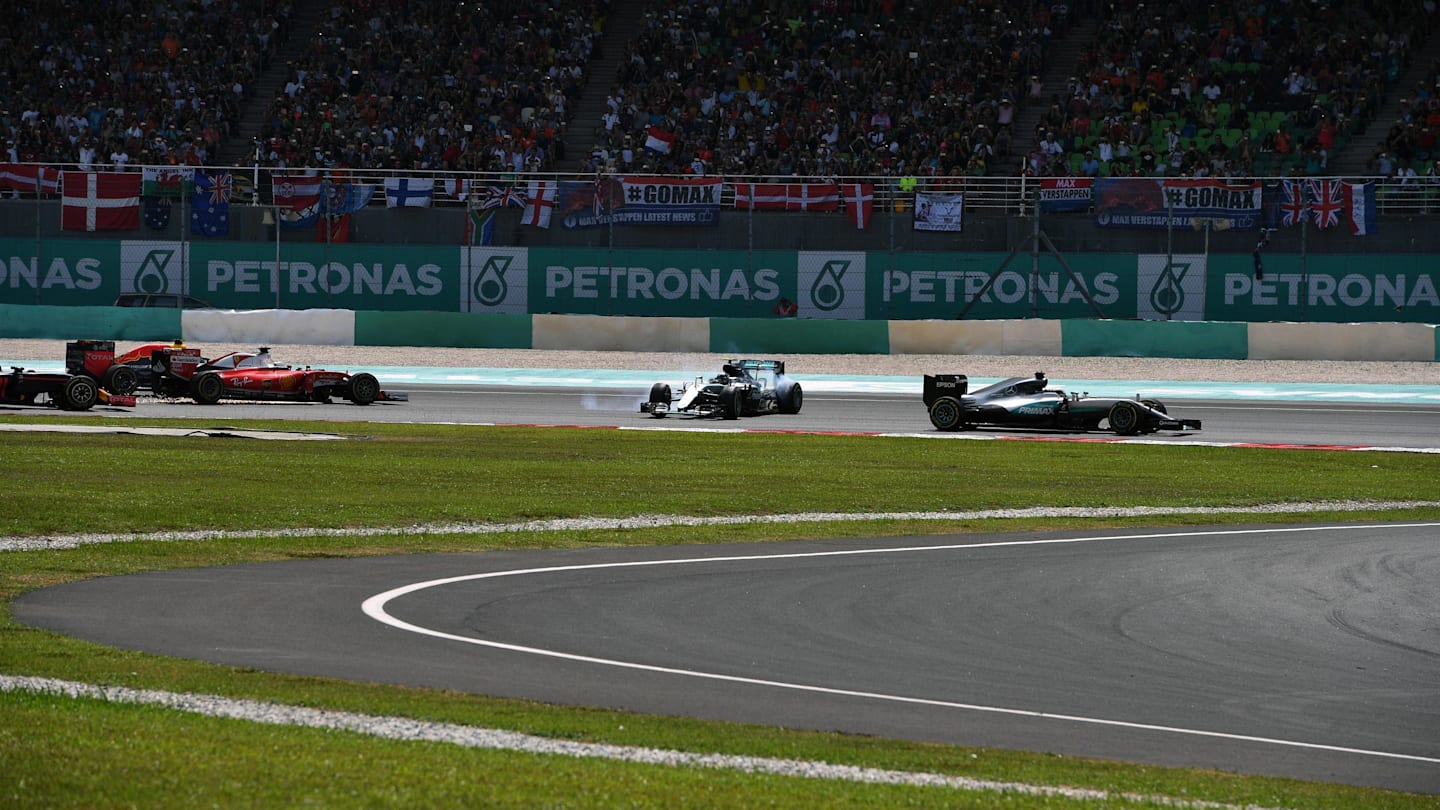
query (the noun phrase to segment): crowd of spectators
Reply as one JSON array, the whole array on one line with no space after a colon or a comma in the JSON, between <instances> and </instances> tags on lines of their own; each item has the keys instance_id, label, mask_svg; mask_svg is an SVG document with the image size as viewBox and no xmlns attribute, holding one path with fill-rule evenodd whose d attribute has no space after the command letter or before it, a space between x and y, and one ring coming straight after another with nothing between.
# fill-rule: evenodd
<instances>
[{"instance_id":1,"label":"crowd of spectators","mask_svg":"<svg viewBox=\"0 0 1440 810\"><path fill-rule=\"evenodd\" d=\"M780 177L846 175L983 175L1012 148L1015 117L1020 106L1036 96L1049 47L1069 27L1068 6L1039 0L995 0L973 3L901 3L890 0L779 0L765 4L708 0L655 1L623 55L587 169ZM645 148L653 129L673 142L668 151Z\"/></svg>"},{"instance_id":2,"label":"crowd of spectators","mask_svg":"<svg viewBox=\"0 0 1440 810\"><path fill-rule=\"evenodd\" d=\"M1107 4L1095 44L1085 49L1062 95L1054 98L1035 135L1040 147L1026 156L1024 170L1031 174L1238 176L1326 173L1335 151L1372 123L1387 93L1433 24L1434 2L1322 2L1230 0L1206 4L1118 1Z\"/></svg>"},{"instance_id":3,"label":"crowd of spectators","mask_svg":"<svg viewBox=\"0 0 1440 810\"><path fill-rule=\"evenodd\" d=\"M607 0L533 2L529 0L473 0L453 3L410 0L354 0L333 7L302 55L285 67L289 77L272 102L255 148L260 165L374 169L500 172L551 171L563 156L565 126L585 85L587 65L594 54L608 6Z\"/></svg>"},{"instance_id":4,"label":"crowd of spectators","mask_svg":"<svg viewBox=\"0 0 1440 810\"><path fill-rule=\"evenodd\" d=\"M0 160L120 168L130 165L205 164L225 138L234 137L240 107L286 33L291 8L288 0L104 0L48 0L42 3L9 4L4 27L0 29L0 132L6 143Z\"/></svg>"},{"instance_id":5,"label":"crowd of spectators","mask_svg":"<svg viewBox=\"0 0 1440 810\"><path fill-rule=\"evenodd\" d=\"M1440 157L1440 102L1440 61L1431 65L1426 75L1400 99L1398 115L1387 131L1374 154L1370 156L1367 167L1372 174L1389 178L1398 178L1403 185L1424 181L1432 185L1439 180L1435 164Z\"/></svg>"}]
</instances>

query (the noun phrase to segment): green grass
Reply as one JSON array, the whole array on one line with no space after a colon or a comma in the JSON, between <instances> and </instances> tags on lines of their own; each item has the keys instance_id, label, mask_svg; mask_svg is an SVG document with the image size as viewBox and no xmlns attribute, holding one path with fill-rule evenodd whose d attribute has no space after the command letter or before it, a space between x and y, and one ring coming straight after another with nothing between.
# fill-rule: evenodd
<instances>
[{"instance_id":1,"label":"green grass","mask_svg":"<svg viewBox=\"0 0 1440 810\"><path fill-rule=\"evenodd\" d=\"M1339 499L1440 500L1440 458L1403 454L797 436L284 422L248 426L351 433L355 441L310 443L187 438L5 434L0 439L0 536L206 528L393 527L427 523L668 513L702 515L975 509L1023 506L1230 506ZM821 806L1078 807L1084 802L938 789L899 788L487 751L196 717L154 708L11 694L0 696L0 806L487 806L640 807ZM1434 798L1331 785L679 719L257 672L107 648L16 625L0 607L0 672L219 695L493 727L568 739L830 762L1246 804L1299 807L1434 807ZM420 534L129 543L0 555L0 600L59 582L165 568L312 557L516 548L718 542L1019 529L1214 523L1214 516L1159 519L902 521L471 535ZM1440 518L1440 508L1391 514L1243 515L1237 522Z\"/></svg>"}]
</instances>

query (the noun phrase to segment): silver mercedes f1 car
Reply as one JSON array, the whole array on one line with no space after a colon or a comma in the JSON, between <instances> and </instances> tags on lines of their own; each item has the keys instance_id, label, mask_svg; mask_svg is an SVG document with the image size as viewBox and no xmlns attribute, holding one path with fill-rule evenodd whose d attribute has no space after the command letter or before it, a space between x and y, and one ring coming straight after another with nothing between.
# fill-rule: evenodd
<instances>
[{"instance_id":1,"label":"silver mercedes f1 car","mask_svg":"<svg viewBox=\"0 0 1440 810\"><path fill-rule=\"evenodd\" d=\"M712 377L696 376L693 381L673 386L667 383L654 383L647 400L640 404L640 411L660 419L671 414L728 419L773 413L794 414L799 412L803 403L803 392L800 384L786 375L783 360L745 360L725 362L720 374Z\"/></svg>"},{"instance_id":2,"label":"silver mercedes f1 car","mask_svg":"<svg viewBox=\"0 0 1440 810\"><path fill-rule=\"evenodd\" d=\"M1092 397L1050 388L1043 371L1031 377L1013 377L991 384L972 393L968 391L968 378L964 374L924 375L923 399L934 427L943 431L954 431L982 426L1080 431L1108 430L1121 435L1134 435L1165 430L1183 431L1201 429L1201 420L1172 418L1163 403L1153 399Z\"/></svg>"}]
</instances>

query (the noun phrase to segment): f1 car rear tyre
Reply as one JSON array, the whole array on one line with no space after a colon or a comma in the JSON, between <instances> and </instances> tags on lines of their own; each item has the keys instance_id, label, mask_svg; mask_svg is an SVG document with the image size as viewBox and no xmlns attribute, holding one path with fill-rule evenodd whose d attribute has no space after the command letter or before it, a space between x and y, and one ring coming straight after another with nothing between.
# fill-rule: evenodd
<instances>
[{"instance_id":1,"label":"f1 car rear tyre","mask_svg":"<svg viewBox=\"0 0 1440 810\"><path fill-rule=\"evenodd\" d=\"M89 410L98 400L99 394L96 382L93 378L81 374L67 379L61 391L60 404L63 409L70 410Z\"/></svg>"},{"instance_id":2,"label":"f1 car rear tyre","mask_svg":"<svg viewBox=\"0 0 1440 810\"><path fill-rule=\"evenodd\" d=\"M720 399L723 419L728 420L735 420L741 416L743 407L743 393L741 389L731 386L727 386L722 390Z\"/></svg>"},{"instance_id":3,"label":"f1 car rear tyre","mask_svg":"<svg viewBox=\"0 0 1440 810\"><path fill-rule=\"evenodd\" d=\"M1142 423L1140 411L1136 404L1128 401L1122 401L1114 404L1110 410L1108 416L1109 425L1112 431L1119 435L1136 435L1142 430Z\"/></svg>"},{"instance_id":4,"label":"f1 car rear tyre","mask_svg":"<svg viewBox=\"0 0 1440 810\"><path fill-rule=\"evenodd\" d=\"M780 405L780 412L784 414L797 414L801 409L803 402L803 392L800 384L796 383L789 390L788 395L781 400Z\"/></svg>"},{"instance_id":5,"label":"f1 car rear tyre","mask_svg":"<svg viewBox=\"0 0 1440 810\"><path fill-rule=\"evenodd\" d=\"M366 373L361 373L353 376L350 381L350 400L357 405L369 405L378 399L380 390L377 379L373 375Z\"/></svg>"},{"instance_id":6,"label":"f1 car rear tyre","mask_svg":"<svg viewBox=\"0 0 1440 810\"><path fill-rule=\"evenodd\" d=\"M219 402L223 393L223 381L217 372L208 372L201 374L194 379L191 386L191 396L198 404L214 404Z\"/></svg>"},{"instance_id":7,"label":"f1 car rear tyre","mask_svg":"<svg viewBox=\"0 0 1440 810\"><path fill-rule=\"evenodd\" d=\"M962 427L961 408L960 401L953 397L940 397L933 402L929 410L930 420L936 429L944 431L957 431Z\"/></svg>"},{"instance_id":8,"label":"f1 car rear tyre","mask_svg":"<svg viewBox=\"0 0 1440 810\"><path fill-rule=\"evenodd\" d=\"M127 365L113 365L104 372L102 379L102 384L105 389L112 394L127 395L133 394L139 387L139 376L135 369Z\"/></svg>"}]
</instances>

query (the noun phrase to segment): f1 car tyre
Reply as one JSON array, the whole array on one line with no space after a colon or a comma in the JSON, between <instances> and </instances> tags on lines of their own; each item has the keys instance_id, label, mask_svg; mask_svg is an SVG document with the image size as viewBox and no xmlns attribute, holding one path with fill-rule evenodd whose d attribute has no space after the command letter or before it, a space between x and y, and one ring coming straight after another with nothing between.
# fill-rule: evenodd
<instances>
[{"instance_id":1,"label":"f1 car tyre","mask_svg":"<svg viewBox=\"0 0 1440 810\"><path fill-rule=\"evenodd\" d=\"M787 396L781 400L779 409L782 414L797 414L801 409L803 402L803 392L800 384L796 383L791 387Z\"/></svg>"},{"instance_id":2,"label":"f1 car tyre","mask_svg":"<svg viewBox=\"0 0 1440 810\"><path fill-rule=\"evenodd\" d=\"M139 387L139 376L135 369L127 365L113 365L104 372L102 379L102 386L112 394L127 395L133 394Z\"/></svg>"},{"instance_id":3,"label":"f1 car tyre","mask_svg":"<svg viewBox=\"0 0 1440 810\"><path fill-rule=\"evenodd\" d=\"M1136 404L1126 401L1114 403L1108 414L1108 420L1111 430L1120 435L1134 435L1142 431L1142 423L1140 411Z\"/></svg>"},{"instance_id":4,"label":"f1 car tyre","mask_svg":"<svg viewBox=\"0 0 1440 810\"><path fill-rule=\"evenodd\" d=\"M734 420L741 416L743 405L743 391L733 386L727 386L721 392L720 399L723 419Z\"/></svg>"},{"instance_id":5,"label":"f1 car tyre","mask_svg":"<svg viewBox=\"0 0 1440 810\"><path fill-rule=\"evenodd\" d=\"M957 431L962 427L961 408L960 401L953 397L940 397L934 401L929 410L930 420L936 429L944 431Z\"/></svg>"},{"instance_id":6,"label":"f1 car tyre","mask_svg":"<svg viewBox=\"0 0 1440 810\"><path fill-rule=\"evenodd\" d=\"M366 373L361 373L353 376L350 381L351 401L357 405L369 405L378 399L380 390L377 379L373 375Z\"/></svg>"},{"instance_id":7,"label":"f1 car tyre","mask_svg":"<svg viewBox=\"0 0 1440 810\"><path fill-rule=\"evenodd\" d=\"M654 383L651 388L648 400L651 403L663 402L669 404L672 400L672 389L667 383Z\"/></svg>"},{"instance_id":8,"label":"f1 car tyre","mask_svg":"<svg viewBox=\"0 0 1440 810\"><path fill-rule=\"evenodd\" d=\"M79 375L68 378L61 391L60 403L61 407L67 410L89 410L98 400L99 394L97 385L95 380L87 376Z\"/></svg>"},{"instance_id":9,"label":"f1 car tyre","mask_svg":"<svg viewBox=\"0 0 1440 810\"><path fill-rule=\"evenodd\" d=\"M193 381L191 387L191 396L198 404L215 404L219 401L223 393L223 381L217 372L208 372L198 375Z\"/></svg>"}]
</instances>

